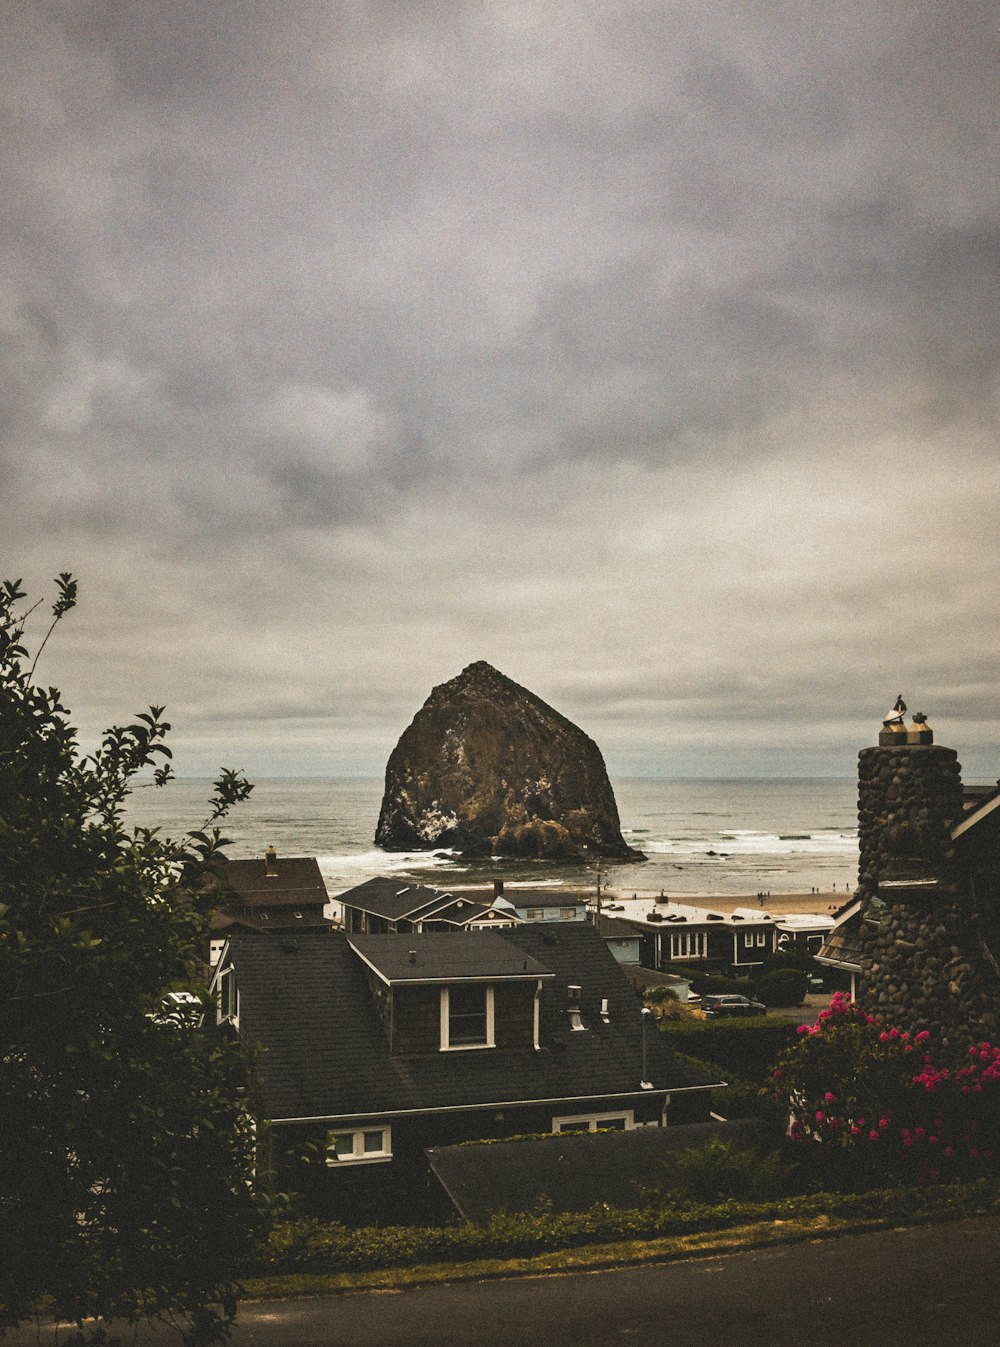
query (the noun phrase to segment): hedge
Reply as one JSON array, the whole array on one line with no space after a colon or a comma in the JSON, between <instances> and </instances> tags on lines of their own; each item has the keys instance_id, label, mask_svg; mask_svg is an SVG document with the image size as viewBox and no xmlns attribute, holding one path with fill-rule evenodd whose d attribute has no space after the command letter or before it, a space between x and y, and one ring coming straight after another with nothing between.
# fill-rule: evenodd
<instances>
[{"instance_id":1,"label":"hedge","mask_svg":"<svg viewBox=\"0 0 1000 1347\"><path fill-rule=\"evenodd\" d=\"M983 1179L974 1184L879 1190L856 1194L818 1193L759 1202L728 1201L654 1206L623 1210L598 1207L585 1213L496 1215L484 1226L355 1228L311 1219L278 1224L248 1270L249 1275L356 1272L433 1263L524 1256L591 1244L696 1233L756 1222L802 1219L829 1214L850 1218L912 1219L947 1213L957 1205L997 1201L997 1186Z\"/></svg>"},{"instance_id":2,"label":"hedge","mask_svg":"<svg viewBox=\"0 0 1000 1347\"><path fill-rule=\"evenodd\" d=\"M763 1083L782 1051L797 1039L797 1027L793 1022L756 1019L743 1020L662 1022L661 1029L672 1049L720 1067L749 1082Z\"/></svg>"}]
</instances>

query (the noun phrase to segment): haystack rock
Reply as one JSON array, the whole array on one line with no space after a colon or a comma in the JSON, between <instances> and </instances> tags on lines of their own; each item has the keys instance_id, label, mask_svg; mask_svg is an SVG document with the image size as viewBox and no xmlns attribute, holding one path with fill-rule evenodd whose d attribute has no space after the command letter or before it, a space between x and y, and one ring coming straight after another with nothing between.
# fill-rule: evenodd
<instances>
[{"instance_id":1,"label":"haystack rock","mask_svg":"<svg viewBox=\"0 0 1000 1347\"><path fill-rule=\"evenodd\" d=\"M572 859L590 856L642 861L646 857L629 847L622 838L617 807L602 756L594 740L536 696L482 661L467 666L456 678L435 688L388 758L385 789L375 841L388 850L451 848L468 855Z\"/></svg>"}]
</instances>

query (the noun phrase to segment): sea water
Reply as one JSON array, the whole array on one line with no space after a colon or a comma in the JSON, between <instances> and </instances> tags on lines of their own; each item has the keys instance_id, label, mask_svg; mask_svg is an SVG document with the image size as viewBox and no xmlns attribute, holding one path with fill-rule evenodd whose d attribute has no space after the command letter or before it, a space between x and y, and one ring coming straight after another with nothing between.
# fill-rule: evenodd
<instances>
[{"instance_id":1,"label":"sea water","mask_svg":"<svg viewBox=\"0 0 1000 1347\"><path fill-rule=\"evenodd\" d=\"M649 858L642 863L601 862L601 882L610 892L621 894L661 892L677 896L847 892L857 878L857 784L849 779L726 780L624 779L613 782L625 840ZM234 809L223 825L227 854L235 858L261 855L270 844L282 855L315 855L332 896L376 875L390 874L440 887L491 887L495 877L509 885L594 886L598 864L562 864L534 861L466 861L447 852L393 853L376 848L373 841L383 788L381 779L259 779L248 801ZM160 788L140 787L130 798L130 820L175 837L205 824L211 785L207 780L183 779Z\"/></svg>"}]
</instances>

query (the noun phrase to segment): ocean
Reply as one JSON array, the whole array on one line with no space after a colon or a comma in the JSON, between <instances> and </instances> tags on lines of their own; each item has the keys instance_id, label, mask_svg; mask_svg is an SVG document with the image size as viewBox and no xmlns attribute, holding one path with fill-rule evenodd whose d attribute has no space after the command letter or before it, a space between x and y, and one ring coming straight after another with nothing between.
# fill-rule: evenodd
<instances>
[{"instance_id":1,"label":"ocean","mask_svg":"<svg viewBox=\"0 0 1000 1347\"><path fill-rule=\"evenodd\" d=\"M644 863L602 862L601 883L614 894L651 893L715 896L848 891L857 880L857 783L847 779L728 780L626 779L613 782L625 839L649 857ZM316 855L331 897L375 875L392 874L441 887L491 887L494 878L503 878L506 885L591 886L596 882L596 864L560 864L528 861L468 862L444 853L389 853L375 847L373 841L383 789L382 779L312 778L258 780L248 803L237 807L225 822L226 853L234 858L261 855L269 844L285 855ZM204 824L210 781L183 778L161 788L141 787L130 797L131 820L173 837Z\"/></svg>"}]
</instances>

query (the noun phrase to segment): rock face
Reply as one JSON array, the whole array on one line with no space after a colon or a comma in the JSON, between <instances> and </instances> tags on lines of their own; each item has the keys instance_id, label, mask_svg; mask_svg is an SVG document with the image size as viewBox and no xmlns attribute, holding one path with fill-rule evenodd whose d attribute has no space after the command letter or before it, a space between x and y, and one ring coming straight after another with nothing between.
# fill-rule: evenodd
<instances>
[{"instance_id":1,"label":"rock face","mask_svg":"<svg viewBox=\"0 0 1000 1347\"><path fill-rule=\"evenodd\" d=\"M453 848L465 854L570 859L591 856L645 859L622 839L616 803L601 753L592 739L536 696L481 661L468 666L458 677L435 688L388 758L385 789L375 841L388 850Z\"/></svg>"}]
</instances>

